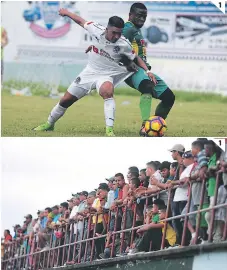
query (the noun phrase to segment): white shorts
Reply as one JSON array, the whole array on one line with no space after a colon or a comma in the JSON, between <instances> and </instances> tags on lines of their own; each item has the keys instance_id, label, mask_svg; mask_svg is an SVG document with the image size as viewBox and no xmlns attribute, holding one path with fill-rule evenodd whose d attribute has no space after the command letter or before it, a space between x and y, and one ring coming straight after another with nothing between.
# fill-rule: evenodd
<instances>
[{"instance_id":1,"label":"white shorts","mask_svg":"<svg viewBox=\"0 0 227 270\"><path fill-rule=\"evenodd\" d=\"M106 75L94 74L90 74L84 70L78 76L72 83L67 90L70 94L80 99L85 96L89 94L92 90L96 89L98 93L99 93L101 85L106 82L111 82L113 85L115 87L133 74L133 72L127 72L115 75Z\"/></svg>"}]
</instances>

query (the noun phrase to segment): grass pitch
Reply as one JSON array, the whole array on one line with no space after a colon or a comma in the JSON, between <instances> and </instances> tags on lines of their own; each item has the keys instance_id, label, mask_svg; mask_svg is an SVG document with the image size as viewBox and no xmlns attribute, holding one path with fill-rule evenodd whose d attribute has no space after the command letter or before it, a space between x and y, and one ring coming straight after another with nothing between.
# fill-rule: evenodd
<instances>
[{"instance_id":1,"label":"grass pitch","mask_svg":"<svg viewBox=\"0 0 227 270\"><path fill-rule=\"evenodd\" d=\"M103 100L98 96L89 96L81 100L68 109L64 117L57 122L54 132L35 132L31 129L46 121L52 107L59 101L48 98L39 96L25 97L11 96L3 91L2 98L2 136L7 137L71 137L79 136L86 137L94 137L105 136L105 128L103 106ZM176 102L167 120L168 130L165 135L172 137L227 137L227 122L226 118L227 112L227 102L226 98L208 96L203 94L184 93L176 92ZM116 95L116 113L115 132L116 136L125 137L137 137L141 124L139 105L139 94L128 95L125 91L123 95ZM152 115L159 101L154 99L152 100Z\"/></svg>"}]
</instances>

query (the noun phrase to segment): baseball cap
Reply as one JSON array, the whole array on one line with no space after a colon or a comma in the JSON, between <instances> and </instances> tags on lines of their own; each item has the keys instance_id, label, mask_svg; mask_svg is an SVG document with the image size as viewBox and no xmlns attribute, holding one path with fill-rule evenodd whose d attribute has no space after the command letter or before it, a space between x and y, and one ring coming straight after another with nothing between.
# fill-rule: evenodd
<instances>
[{"instance_id":1,"label":"baseball cap","mask_svg":"<svg viewBox=\"0 0 227 270\"><path fill-rule=\"evenodd\" d=\"M67 200L67 202L73 202L73 199L75 198L70 198L72 199Z\"/></svg>"},{"instance_id":2,"label":"baseball cap","mask_svg":"<svg viewBox=\"0 0 227 270\"><path fill-rule=\"evenodd\" d=\"M81 191L83 192L79 192L78 195L83 195L87 197L88 196L88 192L86 191Z\"/></svg>"},{"instance_id":3,"label":"baseball cap","mask_svg":"<svg viewBox=\"0 0 227 270\"><path fill-rule=\"evenodd\" d=\"M185 150L184 146L181 144L176 144L170 149L169 150L170 152L175 151L180 152L184 152Z\"/></svg>"},{"instance_id":4,"label":"baseball cap","mask_svg":"<svg viewBox=\"0 0 227 270\"><path fill-rule=\"evenodd\" d=\"M108 191L110 190L108 186L108 184L104 183L100 183L98 189L100 189Z\"/></svg>"},{"instance_id":5,"label":"baseball cap","mask_svg":"<svg viewBox=\"0 0 227 270\"><path fill-rule=\"evenodd\" d=\"M88 193L88 196L96 196L96 191L92 191Z\"/></svg>"},{"instance_id":6,"label":"baseball cap","mask_svg":"<svg viewBox=\"0 0 227 270\"><path fill-rule=\"evenodd\" d=\"M73 197L72 199L76 198L79 198L79 194L77 192L76 194L72 194L72 198Z\"/></svg>"},{"instance_id":7,"label":"baseball cap","mask_svg":"<svg viewBox=\"0 0 227 270\"><path fill-rule=\"evenodd\" d=\"M32 215L30 214L27 215L23 218L28 218L32 219Z\"/></svg>"},{"instance_id":8,"label":"baseball cap","mask_svg":"<svg viewBox=\"0 0 227 270\"><path fill-rule=\"evenodd\" d=\"M170 167L171 163L167 161L163 161L165 162L162 162L160 166L160 170L166 169L170 169Z\"/></svg>"},{"instance_id":9,"label":"baseball cap","mask_svg":"<svg viewBox=\"0 0 227 270\"><path fill-rule=\"evenodd\" d=\"M104 179L109 182L113 182L115 179L114 175L113 177L107 178Z\"/></svg>"},{"instance_id":10,"label":"baseball cap","mask_svg":"<svg viewBox=\"0 0 227 270\"><path fill-rule=\"evenodd\" d=\"M190 151L186 151L183 155L182 157L185 158L193 158L192 152Z\"/></svg>"},{"instance_id":11,"label":"baseball cap","mask_svg":"<svg viewBox=\"0 0 227 270\"><path fill-rule=\"evenodd\" d=\"M58 211L59 207L60 206L56 205L52 207L52 212L53 210L53 209L57 209Z\"/></svg>"}]
</instances>

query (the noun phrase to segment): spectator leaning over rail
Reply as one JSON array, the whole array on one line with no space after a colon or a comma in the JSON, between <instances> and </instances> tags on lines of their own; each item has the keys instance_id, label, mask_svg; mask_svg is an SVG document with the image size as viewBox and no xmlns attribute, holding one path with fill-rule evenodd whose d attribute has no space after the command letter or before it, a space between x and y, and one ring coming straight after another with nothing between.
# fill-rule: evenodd
<instances>
[{"instance_id":1,"label":"spectator leaning over rail","mask_svg":"<svg viewBox=\"0 0 227 270\"><path fill-rule=\"evenodd\" d=\"M215 220L214 229L215 227L213 241L216 242L220 242L220 240L225 240L223 235L225 223L226 223L227 209L226 207L221 207L223 208L216 209L215 214ZM227 144L225 154L223 157L223 158L220 163L220 172L222 172L222 176L223 184L219 187L218 192L217 205L219 204L223 204L227 203Z\"/></svg>"},{"instance_id":2,"label":"spectator leaning over rail","mask_svg":"<svg viewBox=\"0 0 227 270\"><path fill-rule=\"evenodd\" d=\"M152 161L147 163L146 174L148 178L149 176L149 184L148 188L142 187L138 188L136 192L137 194L137 196L141 196L145 195L146 196L155 193L159 191L159 188L151 183L152 178L158 179L156 180L160 182L162 181L162 177L159 168L160 164L156 161Z\"/></svg>"},{"instance_id":3,"label":"spectator leaning over rail","mask_svg":"<svg viewBox=\"0 0 227 270\"><path fill-rule=\"evenodd\" d=\"M210 140L205 143L205 151L206 155L209 159L208 163L207 180L207 187L210 203L209 207L213 207L215 202L214 203L215 188L217 183L216 182L216 174L217 166L219 163L220 162L219 159L221 155L221 151L219 147L218 148L214 142ZM208 224L208 233L210 233L211 212L212 211L209 211L205 213L205 218Z\"/></svg>"},{"instance_id":4,"label":"spectator leaning over rail","mask_svg":"<svg viewBox=\"0 0 227 270\"><path fill-rule=\"evenodd\" d=\"M194 158L191 152L192 151L188 151L183 154L182 159L183 157L183 164L185 167L184 171L181 174L179 180L171 181L172 186L179 185L176 189L173 201L174 216L181 215L187 203L188 199L188 184L192 169L194 168ZM183 230L183 225L180 218L176 220L178 243L180 244L181 242ZM189 244L190 238L188 230L187 231L186 240L186 244Z\"/></svg>"},{"instance_id":5,"label":"spectator leaning over rail","mask_svg":"<svg viewBox=\"0 0 227 270\"><path fill-rule=\"evenodd\" d=\"M95 236L100 236L106 233L107 231L106 222L105 217L103 211L107 198L107 195L109 191L109 188L107 184L105 183L101 183L98 188L99 192L98 198L95 200L92 206L92 210L97 214L93 217L92 222L95 227L94 229L96 233ZM95 240L96 258L100 258L99 255L104 252L105 242L105 238L102 238Z\"/></svg>"},{"instance_id":6,"label":"spectator leaning over rail","mask_svg":"<svg viewBox=\"0 0 227 270\"><path fill-rule=\"evenodd\" d=\"M110 209L111 206L114 202L115 196L115 192L113 183L115 179L114 177L109 177L111 178L106 178L106 180L108 183L109 191L107 197L107 201L105 205L105 209Z\"/></svg>"}]
</instances>

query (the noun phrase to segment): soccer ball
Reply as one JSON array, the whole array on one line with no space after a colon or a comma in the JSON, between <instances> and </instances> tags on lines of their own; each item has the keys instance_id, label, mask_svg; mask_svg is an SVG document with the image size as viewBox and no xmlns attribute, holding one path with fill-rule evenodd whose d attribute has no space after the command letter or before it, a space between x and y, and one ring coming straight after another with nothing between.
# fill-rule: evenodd
<instances>
[{"instance_id":1,"label":"soccer ball","mask_svg":"<svg viewBox=\"0 0 227 270\"><path fill-rule=\"evenodd\" d=\"M165 120L159 116L151 116L145 123L145 131L148 137L162 137L166 131L167 130L167 126Z\"/></svg>"}]
</instances>

